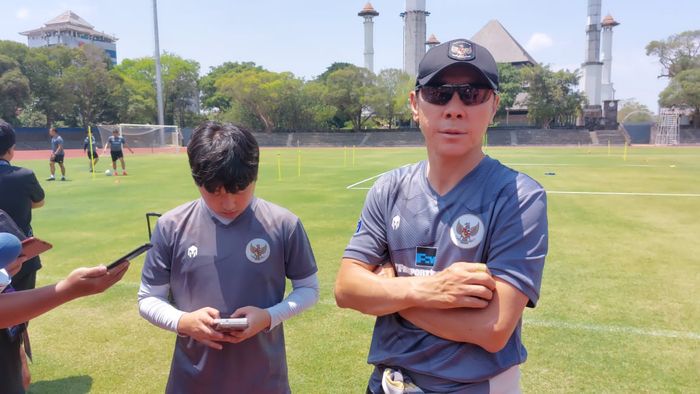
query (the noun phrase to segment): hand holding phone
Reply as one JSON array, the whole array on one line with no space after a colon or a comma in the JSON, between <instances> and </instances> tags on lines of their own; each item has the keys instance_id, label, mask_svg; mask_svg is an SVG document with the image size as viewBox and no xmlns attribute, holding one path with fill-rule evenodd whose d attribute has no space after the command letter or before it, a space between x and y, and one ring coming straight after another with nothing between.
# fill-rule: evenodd
<instances>
[{"instance_id":1,"label":"hand holding phone","mask_svg":"<svg viewBox=\"0 0 700 394\"><path fill-rule=\"evenodd\" d=\"M229 318L225 319L214 319L214 329L221 332L242 331L248 328L248 322L247 318Z\"/></svg>"},{"instance_id":2,"label":"hand holding phone","mask_svg":"<svg viewBox=\"0 0 700 394\"><path fill-rule=\"evenodd\" d=\"M147 243L141 246L140 246L123 256L114 261L106 267L110 270L127 261L129 261L140 255L150 249L154 245Z\"/></svg>"}]
</instances>

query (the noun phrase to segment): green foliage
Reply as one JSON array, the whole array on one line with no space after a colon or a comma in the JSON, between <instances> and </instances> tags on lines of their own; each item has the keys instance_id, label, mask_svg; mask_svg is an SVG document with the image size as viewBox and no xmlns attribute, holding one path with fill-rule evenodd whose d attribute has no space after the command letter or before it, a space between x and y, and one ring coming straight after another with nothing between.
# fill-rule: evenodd
<instances>
[{"instance_id":1,"label":"green foliage","mask_svg":"<svg viewBox=\"0 0 700 394\"><path fill-rule=\"evenodd\" d=\"M369 104L374 112L373 120L379 127L390 129L399 124L409 122L411 118L411 112L408 100L409 93L414 87L414 80L410 75L398 69L386 69L381 71L376 77L376 88L370 92L374 93L369 98Z\"/></svg>"},{"instance_id":2,"label":"green foliage","mask_svg":"<svg viewBox=\"0 0 700 394\"><path fill-rule=\"evenodd\" d=\"M236 73L252 69L263 70L262 66L256 66L254 62L226 62L219 66L212 67L208 73L200 79L199 83L202 95L202 105L203 109L211 111L226 111L232 106L229 98L219 93L215 85L217 80L230 72Z\"/></svg>"},{"instance_id":3,"label":"green foliage","mask_svg":"<svg viewBox=\"0 0 700 394\"><path fill-rule=\"evenodd\" d=\"M680 72L672 79L667 88L660 93L660 103L664 106L670 106L689 107L694 109L694 127L700 127L700 67L698 67Z\"/></svg>"},{"instance_id":4,"label":"green foliage","mask_svg":"<svg viewBox=\"0 0 700 394\"><path fill-rule=\"evenodd\" d=\"M11 123L17 123L17 118L18 110L22 108L25 103L29 98L29 81L22 73L17 62L8 56L0 55L0 117Z\"/></svg>"},{"instance_id":5,"label":"green foliage","mask_svg":"<svg viewBox=\"0 0 700 394\"><path fill-rule=\"evenodd\" d=\"M111 62L102 49L92 45L86 44L79 49L73 63L64 70L61 80L63 88L74 111L69 116L75 117L74 123L83 127L105 121L109 122L115 120L113 94L117 89L120 83L117 75L109 71L108 67Z\"/></svg>"},{"instance_id":6,"label":"green foliage","mask_svg":"<svg viewBox=\"0 0 700 394\"><path fill-rule=\"evenodd\" d=\"M327 75L325 83L327 89L324 97L324 101L337 109L336 116L338 120L344 123L349 121L352 125L353 130L359 131L365 122L374 115L370 105L370 98L375 95L376 89L374 84L375 76L367 69L354 66L348 66L336 70Z\"/></svg>"},{"instance_id":7,"label":"green foliage","mask_svg":"<svg viewBox=\"0 0 700 394\"><path fill-rule=\"evenodd\" d=\"M649 56L657 56L663 69L660 77L667 77L672 78L683 71L695 68L700 68L700 30L686 31L679 34L672 35L665 40L656 40L649 43L646 47L646 54Z\"/></svg>"},{"instance_id":8,"label":"green foliage","mask_svg":"<svg viewBox=\"0 0 700 394\"><path fill-rule=\"evenodd\" d=\"M547 129L554 123L559 124L567 124L579 112L584 100L583 95L576 91L579 79L578 71L570 72L566 70L552 71L549 66L524 67L521 71L523 80L528 84L528 96L527 100L528 112L528 118L539 127Z\"/></svg>"},{"instance_id":9,"label":"green foliage","mask_svg":"<svg viewBox=\"0 0 700 394\"><path fill-rule=\"evenodd\" d=\"M498 63L499 79L499 87L500 105L496 117L499 118L506 116L506 109L512 107L518 94L524 91L521 69L516 67L509 63Z\"/></svg>"},{"instance_id":10,"label":"green foliage","mask_svg":"<svg viewBox=\"0 0 700 394\"><path fill-rule=\"evenodd\" d=\"M618 110L617 119L618 123L626 122L630 123L639 122L646 122L654 120L654 115L650 109L645 105L640 103L633 99L629 99L624 101Z\"/></svg>"}]
</instances>

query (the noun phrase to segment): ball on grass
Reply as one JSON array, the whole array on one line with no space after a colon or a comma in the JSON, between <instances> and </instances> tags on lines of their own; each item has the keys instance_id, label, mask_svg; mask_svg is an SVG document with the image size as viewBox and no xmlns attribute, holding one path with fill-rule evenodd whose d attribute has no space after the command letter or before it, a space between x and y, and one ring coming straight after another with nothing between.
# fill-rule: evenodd
<instances>
[{"instance_id":1,"label":"ball on grass","mask_svg":"<svg viewBox=\"0 0 700 394\"><path fill-rule=\"evenodd\" d=\"M106 169L108 170L105 170L105 175L108 176L112 176L112 171L110 169Z\"/></svg>"}]
</instances>

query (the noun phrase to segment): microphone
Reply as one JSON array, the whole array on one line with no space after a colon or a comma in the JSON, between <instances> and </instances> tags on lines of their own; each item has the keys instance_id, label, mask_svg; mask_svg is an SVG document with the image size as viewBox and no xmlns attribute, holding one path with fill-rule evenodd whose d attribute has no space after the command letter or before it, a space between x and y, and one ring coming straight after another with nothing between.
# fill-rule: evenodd
<instances>
[{"instance_id":1,"label":"microphone","mask_svg":"<svg viewBox=\"0 0 700 394\"><path fill-rule=\"evenodd\" d=\"M19 239L15 236L9 233L0 232L0 293L4 292L11 282L11 278L4 268L9 264L16 260L20 253L22 248Z\"/></svg>"},{"instance_id":2,"label":"microphone","mask_svg":"<svg viewBox=\"0 0 700 394\"><path fill-rule=\"evenodd\" d=\"M11 263L15 261L18 256L19 256L22 249L21 243L17 237L10 233L0 232L0 269L4 268Z\"/></svg>"}]
</instances>

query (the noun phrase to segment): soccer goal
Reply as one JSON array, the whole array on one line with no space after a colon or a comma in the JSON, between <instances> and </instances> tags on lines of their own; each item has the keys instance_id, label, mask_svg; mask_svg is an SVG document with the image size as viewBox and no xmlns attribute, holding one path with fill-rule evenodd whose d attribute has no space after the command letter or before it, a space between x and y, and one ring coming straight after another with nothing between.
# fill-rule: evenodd
<instances>
[{"instance_id":1,"label":"soccer goal","mask_svg":"<svg viewBox=\"0 0 700 394\"><path fill-rule=\"evenodd\" d=\"M128 146L132 148L138 148L142 151L150 149L151 152L166 152L179 153L182 142L182 135L178 126L170 125L129 124L128 124L119 124L115 125L99 125L97 126L102 144L102 147L115 130L118 131L120 136L124 137Z\"/></svg>"}]
</instances>

